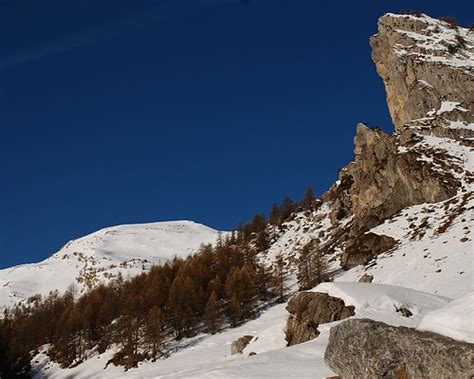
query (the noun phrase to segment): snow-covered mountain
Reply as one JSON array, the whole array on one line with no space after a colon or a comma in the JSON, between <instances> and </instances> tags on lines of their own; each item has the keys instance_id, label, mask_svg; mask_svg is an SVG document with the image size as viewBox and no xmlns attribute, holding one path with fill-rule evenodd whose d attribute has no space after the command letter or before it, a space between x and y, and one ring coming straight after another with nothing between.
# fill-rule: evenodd
<instances>
[{"instance_id":1,"label":"snow-covered mountain","mask_svg":"<svg viewBox=\"0 0 474 379\"><path fill-rule=\"evenodd\" d=\"M126 278L140 273L175 256L184 257L196 251L201 244L215 243L219 232L204 225L188 221L173 221L142 224L124 225L105 228L84 237L70 241L56 253L42 262L22 265L0 270L0 310L5 307L13 305L36 294L46 295L53 290L64 291L73 283L80 293L100 283L104 283L116 277L120 273Z\"/></svg>"},{"instance_id":2,"label":"snow-covered mountain","mask_svg":"<svg viewBox=\"0 0 474 379\"><path fill-rule=\"evenodd\" d=\"M403 15L387 14L379 19L379 33L372 38L373 58L387 91L387 101L396 131L390 135L359 123L356 130L354 160L341 170L339 180L326 192L312 209L295 213L280 226L266 226L271 237L270 248L258 257L271 265L277 255L283 255L290 272L289 287L296 291L297 262L302 246L312 239L329 262L334 283L323 283L309 291L326 294L354 307L353 319L367 318L393 325L431 331L468 343L473 342L474 244L474 67L472 63L474 48L474 32L424 15ZM324 357L330 338L330 329L342 322L336 321L317 325L319 335L314 339L286 348L285 328L289 315L285 303L264 310L259 317L233 329L227 329L215 335L202 334L180 341L169 358L155 362L140 362L137 368L124 372L123 368L110 365L104 370L114 353L112 348L101 354L93 352L90 358L72 368L64 369L49 359L43 349L32 361L37 378L89 377L166 378L295 377L297 378L335 376ZM104 239L107 231L100 231L94 239L92 250L81 242L81 254L73 254L79 249L71 243L49 259L54 262L71 259L80 267L73 276L94 281L104 276L102 271L94 272L91 280L88 275L92 267L108 267L106 272L115 273L118 268L110 268L108 251L114 250L118 261L128 261L130 274L139 271L144 262L142 254L135 264L129 252L140 239L117 239L113 242L99 243L97 239ZM231 355L230 344L241 336L253 336L241 354ZM82 263L89 255L96 264ZM209 231L209 240L216 237L216 231ZM57 268L49 276L61 275ZM371 283L359 283L361 278Z\"/></svg>"}]
</instances>

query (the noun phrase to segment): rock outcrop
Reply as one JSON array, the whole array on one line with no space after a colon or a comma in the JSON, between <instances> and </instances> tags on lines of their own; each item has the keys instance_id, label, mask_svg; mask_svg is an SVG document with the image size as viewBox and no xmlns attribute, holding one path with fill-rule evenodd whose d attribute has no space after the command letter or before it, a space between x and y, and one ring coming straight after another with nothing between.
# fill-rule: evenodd
<instances>
[{"instance_id":1,"label":"rock outcrop","mask_svg":"<svg viewBox=\"0 0 474 379\"><path fill-rule=\"evenodd\" d=\"M360 234L349 242L341 256L341 267L346 270L347 270L358 265L366 265L376 256L393 248L396 244L396 240L390 237L369 232Z\"/></svg>"},{"instance_id":2,"label":"rock outcrop","mask_svg":"<svg viewBox=\"0 0 474 379\"><path fill-rule=\"evenodd\" d=\"M341 255L341 265L345 270L360 264L365 264L378 254L388 251L395 246L396 241L389 237L363 234L367 231L395 215L402 209L416 204L440 202L456 195L461 183L452 172L453 166L447 167L438 151L412 148L417 142L417 135L407 131L399 135L389 135L380 130L371 129L359 123L354 141L355 145L355 159L340 171L339 180L322 198L326 201L332 201L331 222L335 226L344 218L353 217L350 226L344 233L343 238L345 246ZM446 166L444 170L436 169L428 160L436 161L439 167Z\"/></svg>"},{"instance_id":3,"label":"rock outcrop","mask_svg":"<svg viewBox=\"0 0 474 379\"><path fill-rule=\"evenodd\" d=\"M237 354L242 354L245 348L250 342L254 337L249 335L244 335L246 336L241 337L231 343L231 353L232 355Z\"/></svg>"},{"instance_id":4,"label":"rock outcrop","mask_svg":"<svg viewBox=\"0 0 474 379\"><path fill-rule=\"evenodd\" d=\"M334 200L332 215L333 222L349 215L354 215L354 225L359 233L379 224L405 207L417 204L438 202L454 196L459 183L449 172L442 173L433 169L427 162L422 159L423 153L415 151L399 152L400 143L397 135L389 135L379 130L371 129L362 124L358 124L354 140L355 148L355 160L340 171L339 184L331 189L326 198ZM407 138L406 144L414 143L413 138Z\"/></svg>"},{"instance_id":5,"label":"rock outcrop","mask_svg":"<svg viewBox=\"0 0 474 379\"><path fill-rule=\"evenodd\" d=\"M325 360L327 365L342 378L470 378L474 376L474 345L458 341L430 332L423 332L405 327L393 327L381 322L365 319L352 319L344 322L330 329L329 343L325 353Z\"/></svg>"},{"instance_id":6,"label":"rock outcrop","mask_svg":"<svg viewBox=\"0 0 474 379\"><path fill-rule=\"evenodd\" d=\"M287 322L286 333L286 338L288 346L302 343L315 338L319 335L318 327L320 324L327 323L347 318L355 314L353 306L346 306L343 300L338 298L332 297L325 293L313 292L302 292L293 297L288 303L287 310L290 314Z\"/></svg>"},{"instance_id":7,"label":"rock outcrop","mask_svg":"<svg viewBox=\"0 0 474 379\"><path fill-rule=\"evenodd\" d=\"M339 171L339 180L322 196L320 208L327 209L331 225L318 233L316 250L329 257L338 254L343 268L348 269L361 264L366 265L371 259L400 245L404 241L396 241L388 237L369 234L372 229L398 217L406 217L401 211L416 205L427 204L423 211L427 213L431 205L445 201L473 195L474 174L471 155L474 141L474 32L424 15L403 15L387 14L379 19L379 33L371 38L373 59L386 87L388 104L395 127L395 133L388 133L358 123L354 140L354 160ZM403 238L422 239L429 230L429 214L425 213L418 224L413 220L407 220L410 229ZM455 217L447 207L437 235L447 230Z\"/></svg>"},{"instance_id":8,"label":"rock outcrop","mask_svg":"<svg viewBox=\"0 0 474 379\"><path fill-rule=\"evenodd\" d=\"M474 33L455 24L431 18L425 15L403 15L387 14L379 19L378 28L379 32L371 38L372 56L379 74L383 79L386 90L388 107L397 131L401 132L408 125L426 125L435 133L444 126L453 129L466 129L461 126L474 123Z\"/></svg>"}]
</instances>

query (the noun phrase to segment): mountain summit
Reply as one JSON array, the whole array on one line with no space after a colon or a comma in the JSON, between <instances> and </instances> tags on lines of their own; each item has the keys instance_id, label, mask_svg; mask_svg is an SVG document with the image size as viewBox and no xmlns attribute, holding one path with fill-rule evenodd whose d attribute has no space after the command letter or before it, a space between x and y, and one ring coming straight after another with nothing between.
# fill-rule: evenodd
<instances>
[{"instance_id":1,"label":"mountain summit","mask_svg":"<svg viewBox=\"0 0 474 379\"><path fill-rule=\"evenodd\" d=\"M94 287L100 283L106 283L115 278L120 274L125 278L137 275L147 270L153 265L161 264L175 256L184 257L197 251L201 244L216 243L219 232L204 225L189 221L173 221L142 224L123 225L105 228L83 237L68 242L57 252L42 262L17 266L0 271L0 309L11 306L36 294L47 295L50 291L57 290L62 293L71 285L76 286L78 294Z\"/></svg>"}]
</instances>

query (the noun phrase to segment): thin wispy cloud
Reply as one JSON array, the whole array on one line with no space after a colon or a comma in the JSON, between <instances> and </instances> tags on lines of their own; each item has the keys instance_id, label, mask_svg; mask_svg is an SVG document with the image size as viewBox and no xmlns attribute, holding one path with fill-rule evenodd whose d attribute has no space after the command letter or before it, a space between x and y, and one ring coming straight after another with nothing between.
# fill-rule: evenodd
<instances>
[{"instance_id":1,"label":"thin wispy cloud","mask_svg":"<svg viewBox=\"0 0 474 379\"><path fill-rule=\"evenodd\" d=\"M152 8L142 12L136 13L126 18L115 20L91 27L87 29L44 44L36 47L26 49L12 54L0 60L0 71L10 67L35 61L54 54L70 50L79 47L95 43L112 37L123 32L130 27L142 26L150 22L158 16L157 8L167 0L161 1Z\"/></svg>"},{"instance_id":2,"label":"thin wispy cloud","mask_svg":"<svg viewBox=\"0 0 474 379\"><path fill-rule=\"evenodd\" d=\"M0 61L0 70L21 64L32 62L56 53L66 51L85 44L94 42L97 38L93 38L92 35L86 34L84 35L75 35L63 40L52 42L46 45L28 49L15 53L7 57Z\"/></svg>"},{"instance_id":3,"label":"thin wispy cloud","mask_svg":"<svg viewBox=\"0 0 474 379\"><path fill-rule=\"evenodd\" d=\"M159 12L159 8L165 3L170 2L169 0L155 1L152 8L146 10L132 15L126 18L112 21L79 32L45 44L14 53L6 57L0 59L0 71L15 66L36 61L54 54L64 52L81 46L88 45L114 37L118 34L123 33L130 28L144 26L164 15ZM246 3L249 1L237 0L208 0L190 5L181 3L177 10L182 11L195 9L197 7L228 4L234 3Z\"/></svg>"}]
</instances>

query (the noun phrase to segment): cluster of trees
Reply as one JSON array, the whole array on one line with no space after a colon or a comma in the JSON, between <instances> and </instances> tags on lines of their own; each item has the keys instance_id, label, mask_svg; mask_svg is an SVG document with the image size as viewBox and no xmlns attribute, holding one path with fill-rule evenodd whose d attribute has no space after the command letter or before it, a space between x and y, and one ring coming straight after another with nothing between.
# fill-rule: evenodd
<instances>
[{"instance_id":1,"label":"cluster of trees","mask_svg":"<svg viewBox=\"0 0 474 379\"><path fill-rule=\"evenodd\" d=\"M281 204L274 204L271 209L270 214L268 222L272 225L279 226L284 222L289 219L292 214L297 211L302 210L311 210L315 208L316 200L313 191L310 185L306 191L302 199L298 202L293 201L291 198L287 197L284 198Z\"/></svg>"},{"instance_id":2,"label":"cluster of trees","mask_svg":"<svg viewBox=\"0 0 474 379\"><path fill-rule=\"evenodd\" d=\"M0 322L0 377L28 377L32 352L48 343L48 355L64 367L71 367L83 361L94 351L101 353L114 345L118 350L110 363L132 367L144 359L155 360L167 356L174 341L204 331L215 333L224 327L234 326L254 316L263 303L286 301L287 291L287 263L281 254L277 256L273 267L268 267L257 259L258 254L270 248L269 225L281 225L295 210L312 209L316 201L310 187L301 202L294 202L287 197L281 205L274 205L269 221L263 214L258 214L248 223L225 238L220 238L215 246L205 245L195 254L185 259L175 259L163 265L154 267L147 273L125 280L120 276L108 284L99 286L80 296L73 285L63 294L52 292L47 297L34 296L26 303L6 311ZM314 283L314 266L312 258L308 268L301 263L300 285L304 289ZM313 254L309 246L302 255L305 259Z\"/></svg>"},{"instance_id":3,"label":"cluster of trees","mask_svg":"<svg viewBox=\"0 0 474 379\"><path fill-rule=\"evenodd\" d=\"M65 367L71 367L86 359L91 351L103 352L113 345L119 348L111 363L132 367L145 358L153 360L167 356L172 341L192 336L201 331L216 332L226 326L235 326L256 314L259 305L270 301L283 300L285 296L283 292L286 268L283 260L273 268L259 263L257 259L258 250L255 246L259 233L254 233L247 239L241 231L221 240L215 246L205 245L196 254L185 259L175 259L161 266L154 267L147 273L125 280L119 277L107 285L101 285L81 296L72 286L62 295L55 292L46 297L36 296L27 303L5 312L0 324L0 377L11 377L27 375L31 353L44 344L49 344L48 353L52 359Z\"/></svg>"}]
</instances>

